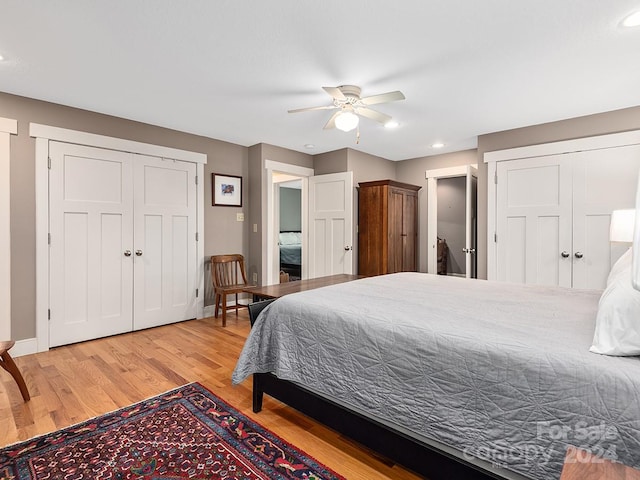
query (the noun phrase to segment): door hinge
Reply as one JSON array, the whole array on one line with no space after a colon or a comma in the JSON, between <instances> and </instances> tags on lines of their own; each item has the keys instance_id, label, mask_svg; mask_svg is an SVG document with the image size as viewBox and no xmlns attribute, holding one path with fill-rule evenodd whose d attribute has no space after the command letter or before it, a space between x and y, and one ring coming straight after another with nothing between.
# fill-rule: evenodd
<instances>
[{"instance_id":1,"label":"door hinge","mask_svg":"<svg viewBox=\"0 0 640 480\"><path fill-rule=\"evenodd\" d=\"M195 237L196 242L200 241L199 240L199 232L196 232Z\"/></svg>"},{"instance_id":2,"label":"door hinge","mask_svg":"<svg viewBox=\"0 0 640 480\"><path fill-rule=\"evenodd\" d=\"M48 233L48 244L50 247L51 243L51 235L52 234Z\"/></svg>"},{"instance_id":3,"label":"door hinge","mask_svg":"<svg viewBox=\"0 0 640 480\"><path fill-rule=\"evenodd\" d=\"M51 320L51 311L52 310L48 309L48 320Z\"/></svg>"},{"instance_id":4,"label":"door hinge","mask_svg":"<svg viewBox=\"0 0 640 480\"><path fill-rule=\"evenodd\" d=\"M196 298L200 297L199 296L199 289L196 289Z\"/></svg>"},{"instance_id":5,"label":"door hinge","mask_svg":"<svg viewBox=\"0 0 640 480\"><path fill-rule=\"evenodd\" d=\"M494 243L497 243L497 233L494 233Z\"/></svg>"},{"instance_id":6,"label":"door hinge","mask_svg":"<svg viewBox=\"0 0 640 480\"><path fill-rule=\"evenodd\" d=\"M52 161L51 162L51 157L48 157L48 164L47 162L48 169L51 169Z\"/></svg>"},{"instance_id":7,"label":"door hinge","mask_svg":"<svg viewBox=\"0 0 640 480\"><path fill-rule=\"evenodd\" d=\"M199 182L198 177L196 174L195 179L195 183L197 186Z\"/></svg>"}]
</instances>

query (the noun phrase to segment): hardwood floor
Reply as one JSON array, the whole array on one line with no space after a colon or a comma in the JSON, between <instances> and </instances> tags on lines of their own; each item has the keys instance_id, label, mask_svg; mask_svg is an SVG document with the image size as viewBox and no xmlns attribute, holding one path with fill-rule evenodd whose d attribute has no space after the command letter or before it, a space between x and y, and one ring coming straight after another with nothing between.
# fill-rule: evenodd
<instances>
[{"instance_id":1,"label":"hardwood floor","mask_svg":"<svg viewBox=\"0 0 640 480\"><path fill-rule=\"evenodd\" d=\"M59 429L151 397L190 382L199 382L248 416L325 464L350 480L395 479L415 479L419 477L377 455L266 395L262 413L254 414L251 409L251 380L235 387L231 385L231 374L250 328L247 311L227 317L227 328L222 328L220 319L206 318L55 348L47 352L15 358L31 393L31 402L23 403L19 390L10 375L0 370L0 447Z\"/></svg>"}]
</instances>

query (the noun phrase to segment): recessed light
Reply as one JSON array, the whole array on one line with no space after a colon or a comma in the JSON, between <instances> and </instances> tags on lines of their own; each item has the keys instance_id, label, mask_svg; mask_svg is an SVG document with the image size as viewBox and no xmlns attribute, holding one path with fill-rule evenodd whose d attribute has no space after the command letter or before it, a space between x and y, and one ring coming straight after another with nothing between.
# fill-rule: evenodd
<instances>
[{"instance_id":1,"label":"recessed light","mask_svg":"<svg viewBox=\"0 0 640 480\"><path fill-rule=\"evenodd\" d=\"M393 128L397 128L399 125L399 123L397 121L391 120L384 124L385 129L386 128L393 129Z\"/></svg>"},{"instance_id":2,"label":"recessed light","mask_svg":"<svg viewBox=\"0 0 640 480\"><path fill-rule=\"evenodd\" d=\"M637 11L627 16L622 22L622 26L627 27L635 27L640 26L640 11Z\"/></svg>"},{"instance_id":3,"label":"recessed light","mask_svg":"<svg viewBox=\"0 0 640 480\"><path fill-rule=\"evenodd\" d=\"M305 144L304 147L308 149L314 149L315 147L315 145L313 144Z\"/></svg>"},{"instance_id":4,"label":"recessed light","mask_svg":"<svg viewBox=\"0 0 640 480\"><path fill-rule=\"evenodd\" d=\"M442 148L446 145L445 144L440 142L436 142L431 145L431 147L437 149Z\"/></svg>"}]
</instances>

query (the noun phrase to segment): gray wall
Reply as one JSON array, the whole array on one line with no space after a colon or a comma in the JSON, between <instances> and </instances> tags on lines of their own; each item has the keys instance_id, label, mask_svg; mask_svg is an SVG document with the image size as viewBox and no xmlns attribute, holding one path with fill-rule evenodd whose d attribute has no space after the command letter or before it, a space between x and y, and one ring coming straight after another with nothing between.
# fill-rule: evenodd
<instances>
[{"instance_id":1,"label":"gray wall","mask_svg":"<svg viewBox=\"0 0 640 480\"><path fill-rule=\"evenodd\" d=\"M461 251L465 247L466 237L466 177L453 177L438 179L437 190L437 219L437 236L446 240L449 251L447 266L447 273L465 273L465 254Z\"/></svg>"},{"instance_id":2,"label":"gray wall","mask_svg":"<svg viewBox=\"0 0 640 480\"><path fill-rule=\"evenodd\" d=\"M301 190L296 188L291 188L280 186L279 192L280 194L280 231L301 231Z\"/></svg>"},{"instance_id":3,"label":"gray wall","mask_svg":"<svg viewBox=\"0 0 640 480\"><path fill-rule=\"evenodd\" d=\"M209 164L205 165L204 246L205 255L239 251L245 255L249 252L246 231L246 222L236 222L236 212L246 211L248 195L246 188L243 194L243 207L211 207L211 172L242 175L246 179L248 172L248 148L234 144L123 119L0 92L0 115L18 120L18 135L11 136L11 278L12 337L17 340L35 337L35 146L35 140L29 136L29 122L37 123L125 139L198 152L207 154Z\"/></svg>"}]
</instances>

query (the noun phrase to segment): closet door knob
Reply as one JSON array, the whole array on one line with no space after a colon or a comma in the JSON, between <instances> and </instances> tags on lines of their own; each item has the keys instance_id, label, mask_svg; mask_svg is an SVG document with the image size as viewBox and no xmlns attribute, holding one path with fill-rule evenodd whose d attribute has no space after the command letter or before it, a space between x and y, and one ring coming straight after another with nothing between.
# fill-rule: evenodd
<instances>
[{"instance_id":1,"label":"closet door knob","mask_svg":"<svg viewBox=\"0 0 640 480\"><path fill-rule=\"evenodd\" d=\"M574 254L576 258L581 259L579 258L583 258L583 253L581 252L575 252L575 254Z\"/></svg>"},{"instance_id":2,"label":"closet door knob","mask_svg":"<svg viewBox=\"0 0 640 480\"><path fill-rule=\"evenodd\" d=\"M136 250L135 252L136 256L142 256L143 253L142 250Z\"/></svg>"},{"instance_id":3,"label":"closet door knob","mask_svg":"<svg viewBox=\"0 0 640 480\"><path fill-rule=\"evenodd\" d=\"M124 252L124 256L129 257L130 257L132 253L131 250L125 250Z\"/></svg>"},{"instance_id":4,"label":"closet door knob","mask_svg":"<svg viewBox=\"0 0 640 480\"><path fill-rule=\"evenodd\" d=\"M567 258L571 255L568 252L564 251L561 254L561 255L563 258Z\"/></svg>"}]
</instances>

